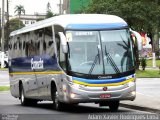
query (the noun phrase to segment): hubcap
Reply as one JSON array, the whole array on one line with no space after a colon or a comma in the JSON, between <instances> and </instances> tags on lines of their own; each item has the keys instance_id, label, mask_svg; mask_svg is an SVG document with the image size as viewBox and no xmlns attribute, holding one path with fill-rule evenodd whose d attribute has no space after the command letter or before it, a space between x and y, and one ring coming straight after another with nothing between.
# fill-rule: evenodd
<instances>
[{"instance_id":1,"label":"hubcap","mask_svg":"<svg viewBox=\"0 0 160 120\"><path fill-rule=\"evenodd\" d=\"M24 98L23 91L21 91L21 98L22 104L24 102Z\"/></svg>"},{"instance_id":2,"label":"hubcap","mask_svg":"<svg viewBox=\"0 0 160 120\"><path fill-rule=\"evenodd\" d=\"M57 109L58 105L58 92L56 91L54 101Z\"/></svg>"}]
</instances>

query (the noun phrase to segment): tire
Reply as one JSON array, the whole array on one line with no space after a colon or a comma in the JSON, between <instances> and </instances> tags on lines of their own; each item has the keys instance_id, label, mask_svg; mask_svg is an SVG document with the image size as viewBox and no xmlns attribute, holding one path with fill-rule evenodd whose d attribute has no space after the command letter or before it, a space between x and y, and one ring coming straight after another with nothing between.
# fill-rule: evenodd
<instances>
[{"instance_id":1,"label":"tire","mask_svg":"<svg viewBox=\"0 0 160 120\"><path fill-rule=\"evenodd\" d=\"M59 111L63 110L64 108L64 103L60 102L58 99L58 92L56 88L54 88L56 89L51 92L53 92L52 95L53 105L54 109L58 110Z\"/></svg>"},{"instance_id":2,"label":"tire","mask_svg":"<svg viewBox=\"0 0 160 120\"><path fill-rule=\"evenodd\" d=\"M8 68L8 64L5 60L4 62L4 66L2 67L7 68ZM1 67L1 62L0 65Z\"/></svg>"},{"instance_id":3,"label":"tire","mask_svg":"<svg viewBox=\"0 0 160 120\"><path fill-rule=\"evenodd\" d=\"M26 98L25 97L23 86L24 85L20 85L20 98L21 104L22 106L26 106L29 105L29 100Z\"/></svg>"},{"instance_id":4,"label":"tire","mask_svg":"<svg viewBox=\"0 0 160 120\"><path fill-rule=\"evenodd\" d=\"M4 63L4 68L8 68L8 64L5 60Z\"/></svg>"},{"instance_id":5,"label":"tire","mask_svg":"<svg viewBox=\"0 0 160 120\"><path fill-rule=\"evenodd\" d=\"M119 101L113 101L109 103L109 105L110 111L114 112L118 111L119 105Z\"/></svg>"}]
</instances>

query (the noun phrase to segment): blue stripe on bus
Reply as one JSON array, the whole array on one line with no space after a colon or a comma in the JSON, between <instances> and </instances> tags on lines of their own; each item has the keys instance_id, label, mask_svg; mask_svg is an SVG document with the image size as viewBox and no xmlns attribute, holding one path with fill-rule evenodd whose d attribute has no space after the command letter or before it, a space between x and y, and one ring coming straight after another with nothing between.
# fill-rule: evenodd
<instances>
[{"instance_id":1,"label":"blue stripe on bus","mask_svg":"<svg viewBox=\"0 0 160 120\"><path fill-rule=\"evenodd\" d=\"M120 28L127 27L129 26L125 23L105 23L107 24L103 23L105 24L71 24L67 25L66 29L114 29L118 28L119 29Z\"/></svg>"},{"instance_id":2,"label":"blue stripe on bus","mask_svg":"<svg viewBox=\"0 0 160 120\"><path fill-rule=\"evenodd\" d=\"M77 81L86 83L91 84L101 84L114 83L122 82L128 79L127 78L127 77L118 78L114 79L88 79L76 77L72 77L72 79ZM130 78L134 78L136 76L134 74L130 76Z\"/></svg>"},{"instance_id":3,"label":"blue stripe on bus","mask_svg":"<svg viewBox=\"0 0 160 120\"><path fill-rule=\"evenodd\" d=\"M53 71L61 71L57 63L57 59L55 55L51 57L49 55L45 54L45 55L36 56L26 57L22 57L11 59L11 62L12 66L9 66L9 71L12 72L33 72L32 68L31 67L31 60L33 57L34 62L35 61L41 60L40 59L44 61L43 66L45 67L42 69L38 69L34 70L34 72Z\"/></svg>"}]
</instances>

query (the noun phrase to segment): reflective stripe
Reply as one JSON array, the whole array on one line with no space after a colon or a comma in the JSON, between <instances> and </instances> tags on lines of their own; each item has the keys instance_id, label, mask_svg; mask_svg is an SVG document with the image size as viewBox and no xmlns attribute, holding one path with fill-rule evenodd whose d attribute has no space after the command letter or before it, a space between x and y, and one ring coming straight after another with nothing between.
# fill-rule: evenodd
<instances>
[{"instance_id":1,"label":"reflective stripe","mask_svg":"<svg viewBox=\"0 0 160 120\"><path fill-rule=\"evenodd\" d=\"M127 80L131 78L135 78L135 77L134 73L133 75L130 75L125 77L110 79L88 79L76 77L73 77L72 79L83 83L92 84L106 84L115 83L119 83Z\"/></svg>"},{"instance_id":2,"label":"reflective stripe","mask_svg":"<svg viewBox=\"0 0 160 120\"><path fill-rule=\"evenodd\" d=\"M11 75L22 75L35 74L63 74L63 71L48 71L44 72L13 72L9 74Z\"/></svg>"},{"instance_id":3,"label":"reflective stripe","mask_svg":"<svg viewBox=\"0 0 160 120\"><path fill-rule=\"evenodd\" d=\"M103 84L91 84L83 82L77 81L78 80L73 80L74 83L87 86L93 87L97 87L110 86L115 86L122 85L135 80L135 78L131 78L122 82L117 83Z\"/></svg>"}]
</instances>

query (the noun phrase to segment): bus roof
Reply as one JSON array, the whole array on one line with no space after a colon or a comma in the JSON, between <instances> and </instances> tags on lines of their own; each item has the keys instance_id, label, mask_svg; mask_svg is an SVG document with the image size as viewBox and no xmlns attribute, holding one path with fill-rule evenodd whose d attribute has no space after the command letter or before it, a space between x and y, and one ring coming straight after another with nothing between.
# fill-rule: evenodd
<instances>
[{"instance_id":1,"label":"bus roof","mask_svg":"<svg viewBox=\"0 0 160 120\"><path fill-rule=\"evenodd\" d=\"M117 16L112 15L98 14L69 14L65 15L61 15L57 16L47 19L37 22L31 25L27 26L15 31L11 32L10 36L14 36L15 35L24 33L35 30L54 25L59 25L63 27L65 29L98 29L103 28L101 29L110 28L110 29L126 27L128 26L126 22L121 18Z\"/></svg>"}]
</instances>

